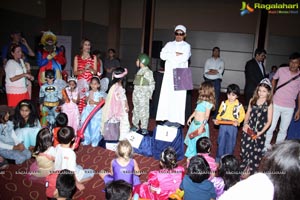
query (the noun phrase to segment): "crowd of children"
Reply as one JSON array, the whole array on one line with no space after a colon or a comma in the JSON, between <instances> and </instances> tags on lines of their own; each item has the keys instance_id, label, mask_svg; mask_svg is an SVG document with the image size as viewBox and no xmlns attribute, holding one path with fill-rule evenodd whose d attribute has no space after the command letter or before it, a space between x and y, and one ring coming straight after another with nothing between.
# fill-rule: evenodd
<instances>
[{"instance_id":1,"label":"crowd of children","mask_svg":"<svg viewBox=\"0 0 300 200\"><path fill-rule=\"evenodd\" d=\"M86 122L82 144L97 147L105 135L109 123L118 123L118 144L116 150L116 158L111 161L111 166L108 173L98 173L106 185L106 199L115 199L119 195L119 199L137 197L147 199L172 199L171 195L177 192L185 199L218 199L239 181L259 171L259 167L265 153L265 147L266 133L272 123L273 107L272 101L274 86L267 78L263 79L256 88L245 113L244 106L239 102L240 90L239 86L235 84L227 85L227 99L220 104L219 108L215 108L215 94L212 82L206 81L201 84L199 91L196 108L187 121L188 129L184 142L187 147L185 154L187 161L186 168L177 164L177 153L172 146L161 152L160 163L161 169L150 171L146 182L141 183L139 177L141 173L137 162L133 157L133 147L126 137L130 130L137 131L141 128L142 135L148 134L149 104L155 84L152 71L148 68L149 56L142 54L137 57L136 65L140 68L134 80L132 126L130 129L128 102L123 82L128 72L126 68L118 67L112 73L112 85L107 94L106 87L98 76L90 77L89 90L81 97L77 85L76 77L70 77L67 82L68 86L61 93L61 89L55 81L54 71L46 69L45 76L46 82L41 86L39 95L41 119L39 119L36 107L31 100L22 100L17 104L12 122L8 111L0 111L0 158L15 160L15 164L20 164L34 156L36 161L29 167L34 177L46 177L47 189L47 196L51 198L60 196L70 198L73 194L76 186L80 191L85 188L82 183L93 178L96 172L92 169L84 169L76 163L75 142L77 132ZM218 110L217 118L213 120L214 125L219 126L217 154L215 159L210 153L212 146L209 123L211 110ZM234 155L239 125L242 126L241 149L241 163ZM104 106L98 109L98 106L102 100L106 100ZM77 105L79 98L81 102L81 111ZM297 58L300 65L300 56ZM274 79L278 76L275 72ZM120 190L119 194L115 188Z\"/></svg>"}]
</instances>

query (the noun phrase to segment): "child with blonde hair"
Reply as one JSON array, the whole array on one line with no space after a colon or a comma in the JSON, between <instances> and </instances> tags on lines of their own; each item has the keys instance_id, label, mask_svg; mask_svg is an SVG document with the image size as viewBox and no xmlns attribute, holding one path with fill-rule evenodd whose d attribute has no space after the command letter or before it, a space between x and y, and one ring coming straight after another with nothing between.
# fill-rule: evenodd
<instances>
[{"instance_id":1,"label":"child with blonde hair","mask_svg":"<svg viewBox=\"0 0 300 200\"><path fill-rule=\"evenodd\" d=\"M101 173L99 174L106 184L112 181L119 180L124 180L130 184L134 186L141 183L138 176L140 175L140 170L138 165L135 159L131 158L133 157L133 149L129 141L127 140L120 140L117 146L116 152L117 158L113 159L111 163L110 173Z\"/></svg>"},{"instance_id":2,"label":"child with blonde hair","mask_svg":"<svg viewBox=\"0 0 300 200\"><path fill-rule=\"evenodd\" d=\"M189 126L189 128L184 142L187 146L187 149L185 155L188 158L197 155L196 147L196 143L199 138L204 137L208 137L209 139L209 129L208 122L211 110L214 109L215 103L215 95L214 88L211 82L206 81L202 83L199 90L199 94L196 108L195 110L189 118L187 122Z\"/></svg>"}]
</instances>

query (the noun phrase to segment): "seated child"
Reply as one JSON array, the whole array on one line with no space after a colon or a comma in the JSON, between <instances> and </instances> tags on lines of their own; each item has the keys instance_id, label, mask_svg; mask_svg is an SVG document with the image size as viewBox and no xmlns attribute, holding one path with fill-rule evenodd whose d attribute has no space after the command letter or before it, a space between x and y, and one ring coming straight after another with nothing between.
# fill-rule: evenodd
<instances>
[{"instance_id":1,"label":"seated child","mask_svg":"<svg viewBox=\"0 0 300 200\"><path fill-rule=\"evenodd\" d=\"M219 164L218 172L217 176L212 179L211 180L211 181L214 185L216 191L217 197L217 199L227 190L238 182L239 182L240 178L239 167L239 161L232 155L226 155L221 157Z\"/></svg>"},{"instance_id":2,"label":"seated child","mask_svg":"<svg viewBox=\"0 0 300 200\"><path fill-rule=\"evenodd\" d=\"M184 175L184 168L177 165L177 158L176 151L172 147L168 147L162 152L161 157L160 164L162 169L149 172L148 177L148 181L142 184L135 187L133 192L138 194L140 198L153 199L151 200L164 199L168 199L169 195L175 192L179 187Z\"/></svg>"},{"instance_id":3,"label":"seated child","mask_svg":"<svg viewBox=\"0 0 300 200\"><path fill-rule=\"evenodd\" d=\"M184 177L180 185L180 189L185 191L184 192L184 199L191 200L209 200L214 199L216 198L216 194L214 186L208 179L210 175L210 170L208 162L206 161L204 157L200 155L196 155L190 159L190 163L188 167L187 173Z\"/></svg>"},{"instance_id":4,"label":"seated child","mask_svg":"<svg viewBox=\"0 0 300 200\"><path fill-rule=\"evenodd\" d=\"M36 108L36 106L33 101L28 99L24 99L17 104L13 118L15 132L19 140L22 142L26 149L33 151L36 144L36 137L41 127L39 120L39 117Z\"/></svg>"},{"instance_id":5,"label":"seated child","mask_svg":"<svg viewBox=\"0 0 300 200\"><path fill-rule=\"evenodd\" d=\"M105 196L106 200L131 200L132 194L132 185L127 182L123 180L116 180L111 182L106 186L105 191Z\"/></svg>"},{"instance_id":6,"label":"seated child","mask_svg":"<svg viewBox=\"0 0 300 200\"><path fill-rule=\"evenodd\" d=\"M213 177L217 169L217 165L214 158L209 155L211 150L211 142L209 138L207 137L202 137L197 140L196 147L197 151L197 155L199 155L203 156L208 163L210 168L211 176L212 177Z\"/></svg>"},{"instance_id":7,"label":"seated child","mask_svg":"<svg viewBox=\"0 0 300 200\"><path fill-rule=\"evenodd\" d=\"M48 199L70 200L75 192L76 188L75 179L74 173L66 169L59 171L57 171L48 175L46 181L46 195Z\"/></svg>"},{"instance_id":8,"label":"seated child","mask_svg":"<svg viewBox=\"0 0 300 200\"><path fill-rule=\"evenodd\" d=\"M1 156L5 159L10 159L15 161L15 164L21 164L25 161L31 158L31 152L27 149L25 149L25 147L22 142L18 139L15 133L13 124L9 119L9 112L7 111L0 111L0 156Z\"/></svg>"},{"instance_id":9,"label":"seated child","mask_svg":"<svg viewBox=\"0 0 300 200\"><path fill-rule=\"evenodd\" d=\"M128 140L121 140L119 142L116 150L117 158L112 160L111 165L111 170L110 174L105 173L101 173L99 174L106 184L114 180L124 180L133 186L140 184L140 181L138 176L140 175L140 170L137 163L135 159L131 158L133 157L133 149L131 145Z\"/></svg>"},{"instance_id":10,"label":"seated child","mask_svg":"<svg viewBox=\"0 0 300 200\"><path fill-rule=\"evenodd\" d=\"M55 171L65 169L67 169L75 173L76 180L76 184L78 189L84 189L84 185L80 184L91 179L94 175L94 170L90 169L84 169L79 165L76 164L76 155L71 146L71 144L75 139L75 135L74 130L71 126L67 126L61 128L58 133L58 140L60 144L56 146L55 162L54 169Z\"/></svg>"},{"instance_id":11,"label":"seated child","mask_svg":"<svg viewBox=\"0 0 300 200\"><path fill-rule=\"evenodd\" d=\"M60 128L67 126L68 122L68 118L67 114L63 113L59 113L56 118L55 121L57 122L55 123L56 127L54 127L52 133L53 131L53 146L55 147L59 144L58 137L57 135ZM75 134L76 136L76 133Z\"/></svg>"},{"instance_id":12,"label":"seated child","mask_svg":"<svg viewBox=\"0 0 300 200\"><path fill-rule=\"evenodd\" d=\"M34 151L33 156L34 157L36 158L36 162L35 162L31 165L30 170L34 176L41 177L45 177L50 174L51 170L52 172L54 168L54 159L55 151L54 147L52 145L52 135L49 129L48 128L44 128L39 131L36 141L37 141Z\"/></svg>"}]
</instances>

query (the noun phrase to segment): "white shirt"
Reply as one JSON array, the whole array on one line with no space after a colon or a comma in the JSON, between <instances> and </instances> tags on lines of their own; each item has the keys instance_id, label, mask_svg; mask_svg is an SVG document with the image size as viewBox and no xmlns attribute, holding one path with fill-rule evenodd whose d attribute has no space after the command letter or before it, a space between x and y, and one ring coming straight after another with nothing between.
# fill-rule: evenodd
<instances>
[{"instance_id":1,"label":"white shirt","mask_svg":"<svg viewBox=\"0 0 300 200\"><path fill-rule=\"evenodd\" d=\"M262 173L257 173L244 180L239 182L230 188L220 196L219 200L269 200L273 200L274 192L274 186L273 184L266 174Z\"/></svg>"},{"instance_id":2,"label":"white shirt","mask_svg":"<svg viewBox=\"0 0 300 200\"><path fill-rule=\"evenodd\" d=\"M264 68L262 64L262 62L258 62L257 60L257 62L262 73L264 76L264 69L262 68Z\"/></svg>"},{"instance_id":3,"label":"white shirt","mask_svg":"<svg viewBox=\"0 0 300 200\"><path fill-rule=\"evenodd\" d=\"M208 79L214 80L217 79L222 79L222 75L224 70L224 61L220 58L214 59L216 58L212 57L208 59L207 59L205 63L204 70L204 76ZM210 70L218 70L218 74L212 75L206 73Z\"/></svg>"},{"instance_id":4,"label":"white shirt","mask_svg":"<svg viewBox=\"0 0 300 200\"><path fill-rule=\"evenodd\" d=\"M60 170L67 169L74 172L76 171L76 155L74 151L70 148L65 148L60 146L62 145L58 145L56 146L55 161L54 170Z\"/></svg>"}]
</instances>

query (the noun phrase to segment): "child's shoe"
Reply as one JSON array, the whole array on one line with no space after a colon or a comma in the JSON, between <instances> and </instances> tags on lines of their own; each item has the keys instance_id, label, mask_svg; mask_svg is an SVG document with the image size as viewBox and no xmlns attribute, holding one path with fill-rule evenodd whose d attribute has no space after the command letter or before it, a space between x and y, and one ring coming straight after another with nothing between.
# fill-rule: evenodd
<instances>
[{"instance_id":1,"label":"child's shoe","mask_svg":"<svg viewBox=\"0 0 300 200\"><path fill-rule=\"evenodd\" d=\"M147 135L148 134L148 130L146 129L142 129L141 132L142 135Z\"/></svg>"},{"instance_id":2,"label":"child's shoe","mask_svg":"<svg viewBox=\"0 0 300 200\"><path fill-rule=\"evenodd\" d=\"M130 131L137 132L139 130L136 126L132 126L132 129L131 127Z\"/></svg>"}]
</instances>

